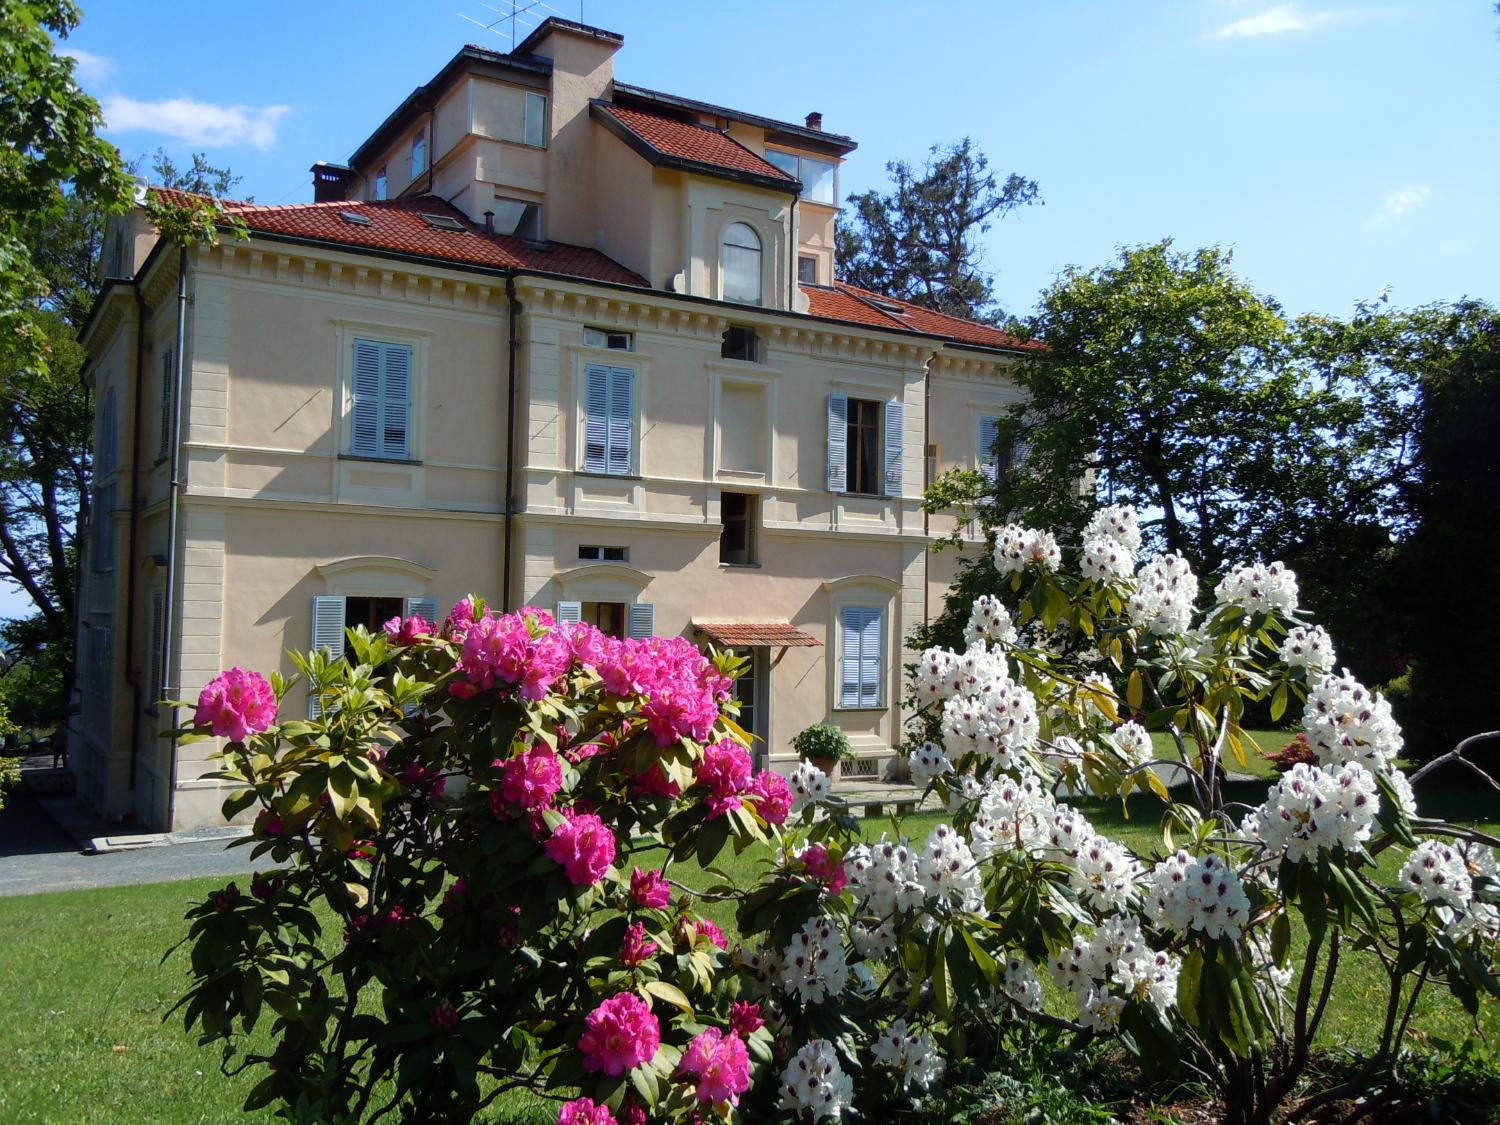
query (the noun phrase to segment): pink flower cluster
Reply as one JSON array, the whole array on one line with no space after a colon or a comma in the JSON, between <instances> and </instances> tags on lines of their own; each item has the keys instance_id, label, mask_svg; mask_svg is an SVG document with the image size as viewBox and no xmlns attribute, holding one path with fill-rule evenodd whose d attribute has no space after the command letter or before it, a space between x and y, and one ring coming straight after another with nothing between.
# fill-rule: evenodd
<instances>
[{"instance_id":1,"label":"pink flower cluster","mask_svg":"<svg viewBox=\"0 0 1500 1125\"><path fill-rule=\"evenodd\" d=\"M495 763L501 774L497 793L506 801L528 811L548 808L562 784L562 769L557 755L543 743L509 760Z\"/></svg>"},{"instance_id":2,"label":"pink flower cluster","mask_svg":"<svg viewBox=\"0 0 1500 1125\"><path fill-rule=\"evenodd\" d=\"M578 1042L585 1068L614 1077L654 1057L660 1045L660 1029L657 1019L643 1000L633 993L621 993L604 1001L586 1017L586 1030Z\"/></svg>"},{"instance_id":3,"label":"pink flower cluster","mask_svg":"<svg viewBox=\"0 0 1500 1125\"><path fill-rule=\"evenodd\" d=\"M740 794L745 791L751 780L752 765L750 757L743 747L732 741L724 740L705 747L703 758L698 765L695 774L697 782L708 789L706 800L709 820L715 819L734 809L741 807Z\"/></svg>"},{"instance_id":4,"label":"pink flower cluster","mask_svg":"<svg viewBox=\"0 0 1500 1125\"><path fill-rule=\"evenodd\" d=\"M543 611L528 607L519 613L497 617L484 615L466 629L458 669L464 677L464 681L455 681L449 690L461 696L469 696L499 685L518 686L521 698L532 702L543 698L554 682L569 671L573 660L573 649L566 634L556 629L553 619Z\"/></svg>"},{"instance_id":5,"label":"pink flower cluster","mask_svg":"<svg viewBox=\"0 0 1500 1125\"><path fill-rule=\"evenodd\" d=\"M658 947L655 942L644 937L644 925L638 922L628 926L623 940L620 959L623 966L630 968L637 968L656 953Z\"/></svg>"},{"instance_id":6,"label":"pink flower cluster","mask_svg":"<svg viewBox=\"0 0 1500 1125\"><path fill-rule=\"evenodd\" d=\"M243 741L248 734L264 731L275 722L277 710L275 695L268 682L257 673L236 667L223 672L203 688L198 697L195 719L196 726L211 728L213 734L234 741Z\"/></svg>"},{"instance_id":7,"label":"pink flower cluster","mask_svg":"<svg viewBox=\"0 0 1500 1125\"><path fill-rule=\"evenodd\" d=\"M620 641L606 637L600 639L597 654L585 662L596 668L608 693L618 696L642 695L641 711L658 745L671 745L684 735L700 742L707 738L719 714L719 704L729 697L732 681L720 674L696 647L684 637L653 637Z\"/></svg>"},{"instance_id":8,"label":"pink flower cluster","mask_svg":"<svg viewBox=\"0 0 1500 1125\"><path fill-rule=\"evenodd\" d=\"M563 1104L560 1108L557 1125L620 1125L605 1105L596 1104L591 1098L581 1097Z\"/></svg>"},{"instance_id":9,"label":"pink flower cluster","mask_svg":"<svg viewBox=\"0 0 1500 1125\"><path fill-rule=\"evenodd\" d=\"M638 906L653 909L664 909L670 902L670 886L659 868L645 873L639 867L633 869L630 885L630 896Z\"/></svg>"},{"instance_id":10,"label":"pink flower cluster","mask_svg":"<svg viewBox=\"0 0 1500 1125\"><path fill-rule=\"evenodd\" d=\"M708 1028L694 1039L683 1054L679 1068L683 1073L697 1078L695 1093L701 1104L717 1106L724 1104L737 1105L739 1095L749 1088L749 1064L747 1047L743 1040L732 1032L726 1036L716 1028Z\"/></svg>"},{"instance_id":11,"label":"pink flower cluster","mask_svg":"<svg viewBox=\"0 0 1500 1125\"><path fill-rule=\"evenodd\" d=\"M829 894L838 895L849 882L843 863L834 861L825 847L820 844L812 844L805 848L799 856L810 876L824 883Z\"/></svg>"},{"instance_id":12,"label":"pink flower cluster","mask_svg":"<svg viewBox=\"0 0 1500 1125\"><path fill-rule=\"evenodd\" d=\"M793 795L784 777L773 770L765 770L755 776L746 789L746 794L755 805L758 813L767 824L778 826L784 824L793 803Z\"/></svg>"},{"instance_id":13,"label":"pink flower cluster","mask_svg":"<svg viewBox=\"0 0 1500 1125\"><path fill-rule=\"evenodd\" d=\"M609 869L615 858L616 846L612 832L596 814L580 813L573 816L557 827L545 845L546 855L562 867L573 884L581 886L597 883Z\"/></svg>"},{"instance_id":14,"label":"pink flower cluster","mask_svg":"<svg viewBox=\"0 0 1500 1125\"><path fill-rule=\"evenodd\" d=\"M713 922L705 918L694 919L685 916L679 923L679 933L689 945L695 944L699 937L705 938L719 950L727 949L727 939L722 930Z\"/></svg>"},{"instance_id":15,"label":"pink flower cluster","mask_svg":"<svg viewBox=\"0 0 1500 1125\"><path fill-rule=\"evenodd\" d=\"M383 629L390 643L402 646L411 646L421 638L432 635L433 625L420 615L413 615L403 618L398 615L384 622Z\"/></svg>"},{"instance_id":16,"label":"pink flower cluster","mask_svg":"<svg viewBox=\"0 0 1500 1125\"><path fill-rule=\"evenodd\" d=\"M465 640L467 632L477 618L476 601L474 595L467 595L454 605L445 619L442 632L448 639L460 644Z\"/></svg>"}]
</instances>

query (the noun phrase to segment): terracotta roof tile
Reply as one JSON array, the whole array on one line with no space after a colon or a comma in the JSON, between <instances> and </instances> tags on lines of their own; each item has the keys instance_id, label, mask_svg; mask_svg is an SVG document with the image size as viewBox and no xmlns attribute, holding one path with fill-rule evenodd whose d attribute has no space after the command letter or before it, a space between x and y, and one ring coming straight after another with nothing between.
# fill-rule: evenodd
<instances>
[{"instance_id":1,"label":"terracotta roof tile","mask_svg":"<svg viewBox=\"0 0 1500 1125\"><path fill-rule=\"evenodd\" d=\"M814 316L931 336L939 336L978 346L1011 350L1034 350L1043 346L1040 342L1024 340L995 327L956 317L840 282L831 287L802 286L809 299L809 313Z\"/></svg>"},{"instance_id":2,"label":"terracotta roof tile","mask_svg":"<svg viewBox=\"0 0 1500 1125\"><path fill-rule=\"evenodd\" d=\"M821 647L822 642L785 622L745 623L695 623L695 628L723 647Z\"/></svg>"},{"instance_id":3,"label":"terracotta roof tile","mask_svg":"<svg viewBox=\"0 0 1500 1125\"><path fill-rule=\"evenodd\" d=\"M783 182L790 187L796 180L736 140L712 128L603 102L594 102L594 108L598 113L612 119L656 153L668 157L684 160L735 173L743 173Z\"/></svg>"}]
</instances>

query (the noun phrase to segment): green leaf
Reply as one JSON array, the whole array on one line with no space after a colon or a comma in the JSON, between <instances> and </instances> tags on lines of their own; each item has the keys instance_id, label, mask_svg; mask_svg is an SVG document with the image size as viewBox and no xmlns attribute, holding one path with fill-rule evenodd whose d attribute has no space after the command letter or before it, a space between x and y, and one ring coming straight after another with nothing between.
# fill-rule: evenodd
<instances>
[{"instance_id":1,"label":"green leaf","mask_svg":"<svg viewBox=\"0 0 1500 1125\"><path fill-rule=\"evenodd\" d=\"M1271 952L1273 960L1278 968L1284 968L1288 962L1291 943L1291 928L1289 916L1284 910L1277 914L1272 924L1271 933Z\"/></svg>"},{"instance_id":2,"label":"green leaf","mask_svg":"<svg viewBox=\"0 0 1500 1125\"><path fill-rule=\"evenodd\" d=\"M1202 950L1196 947L1184 960L1178 981L1178 1005L1189 1023L1197 1027L1202 1027L1202 1021L1199 1009L1199 1000L1204 959Z\"/></svg>"},{"instance_id":3,"label":"green leaf","mask_svg":"<svg viewBox=\"0 0 1500 1125\"><path fill-rule=\"evenodd\" d=\"M1288 683L1284 678L1278 685L1273 695L1270 708L1270 715L1273 722L1279 722L1286 710L1288 701Z\"/></svg>"},{"instance_id":4,"label":"green leaf","mask_svg":"<svg viewBox=\"0 0 1500 1125\"><path fill-rule=\"evenodd\" d=\"M1131 672L1127 682L1126 697L1129 705L1133 711L1138 712L1142 709L1144 697L1143 679L1138 668Z\"/></svg>"},{"instance_id":5,"label":"green leaf","mask_svg":"<svg viewBox=\"0 0 1500 1125\"><path fill-rule=\"evenodd\" d=\"M686 996L677 986L665 981L656 980L643 983L643 990L651 996L654 996L679 1009L690 1018L696 1018L693 1007Z\"/></svg>"}]
</instances>

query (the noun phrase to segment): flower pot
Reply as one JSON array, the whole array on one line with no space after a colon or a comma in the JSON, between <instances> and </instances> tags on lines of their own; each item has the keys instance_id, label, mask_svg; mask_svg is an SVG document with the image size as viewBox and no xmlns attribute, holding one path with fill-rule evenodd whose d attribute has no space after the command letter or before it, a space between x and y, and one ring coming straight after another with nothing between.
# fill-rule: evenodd
<instances>
[{"instance_id":1,"label":"flower pot","mask_svg":"<svg viewBox=\"0 0 1500 1125\"><path fill-rule=\"evenodd\" d=\"M841 760L836 757L817 757L809 756L807 760L816 767L828 775L831 785L839 779Z\"/></svg>"}]
</instances>

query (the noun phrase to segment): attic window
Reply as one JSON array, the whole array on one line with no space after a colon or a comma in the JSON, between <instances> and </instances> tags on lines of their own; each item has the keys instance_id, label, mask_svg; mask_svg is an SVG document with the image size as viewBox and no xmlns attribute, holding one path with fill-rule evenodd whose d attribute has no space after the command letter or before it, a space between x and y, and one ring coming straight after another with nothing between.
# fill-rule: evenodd
<instances>
[{"instance_id":1,"label":"attic window","mask_svg":"<svg viewBox=\"0 0 1500 1125\"><path fill-rule=\"evenodd\" d=\"M358 213L346 210L340 212L340 217L345 221L359 225L370 225L371 221L368 216Z\"/></svg>"},{"instance_id":2,"label":"attic window","mask_svg":"<svg viewBox=\"0 0 1500 1125\"><path fill-rule=\"evenodd\" d=\"M463 232L467 229L463 224L453 217L433 213L419 212L419 216L432 228L441 230Z\"/></svg>"},{"instance_id":3,"label":"attic window","mask_svg":"<svg viewBox=\"0 0 1500 1125\"><path fill-rule=\"evenodd\" d=\"M899 316L904 316L908 315L907 310L901 305L895 303L874 298L869 298L869 303L873 305L878 309L884 312Z\"/></svg>"}]
</instances>

